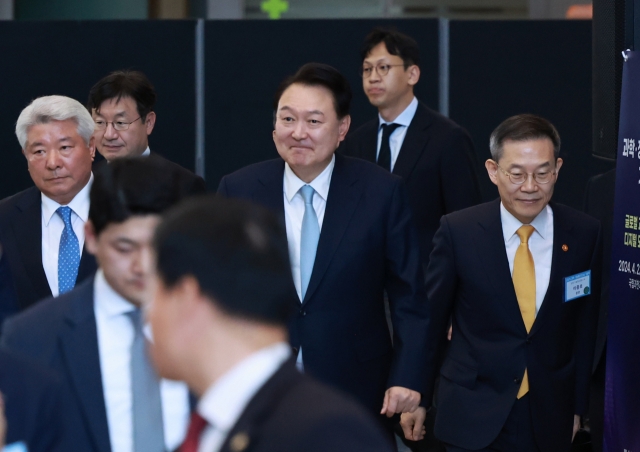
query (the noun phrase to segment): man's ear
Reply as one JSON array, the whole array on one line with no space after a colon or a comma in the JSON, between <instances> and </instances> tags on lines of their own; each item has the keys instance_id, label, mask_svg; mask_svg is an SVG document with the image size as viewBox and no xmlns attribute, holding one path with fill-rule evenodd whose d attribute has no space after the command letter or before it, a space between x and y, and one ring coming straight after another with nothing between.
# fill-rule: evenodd
<instances>
[{"instance_id":1,"label":"man's ear","mask_svg":"<svg viewBox=\"0 0 640 452\"><path fill-rule=\"evenodd\" d=\"M97 251L97 242L98 238L96 233L95 228L90 219L85 222L84 228L85 232L85 240L84 245L88 252L89 252L93 255L95 255Z\"/></svg>"},{"instance_id":2,"label":"man's ear","mask_svg":"<svg viewBox=\"0 0 640 452\"><path fill-rule=\"evenodd\" d=\"M496 185L498 185L497 178L497 173L498 169L497 164L494 160L490 159L487 159L485 163L485 167L487 170L490 180Z\"/></svg>"},{"instance_id":3,"label":"man's ear","mask_svg":"<svg viewBox=\"0 0 640 452\"><path fill-rule=\"evenodd\" d=\"M346 115L346 116L341 119L340 118L339 129L339 139L338 144L345 139L347 133L349 129L351 123L351 119L350 115Z\"/></svg>"},{"instance_id":4,"label":"man's ear","mask_svg":"<svg viewBox=\"0 0 640 452\"><path fill-rule=\"evenodd\" d=\"M156 116L155 112L151 111L152 112L147 113L145 120L145 126L147 135L150 135L155 125L156 120Z\"/></svg>"},{"instance_id":5,"label":"man's ear","mask_svg":"<svg viewBox=\"0 0 640 452\"><path fill-rule=\"evenodd\" d=\"M416 85L419 80L421 74L419 66L415 65L411 65L407 70L409 76L408 83L408 84L412 86Z\"/></svg>"}]
</instances>

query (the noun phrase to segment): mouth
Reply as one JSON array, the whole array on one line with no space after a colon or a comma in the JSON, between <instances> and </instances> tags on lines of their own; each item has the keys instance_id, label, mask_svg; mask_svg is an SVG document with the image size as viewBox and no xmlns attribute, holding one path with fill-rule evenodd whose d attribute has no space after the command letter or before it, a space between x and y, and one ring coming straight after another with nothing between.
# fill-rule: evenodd
<instances>
[{"instance_id":1,"label":"mouth","mask_svg":"<svg viewBox=\"0 0 640 452\"><path fill-rule=\"evenodd\" d=\"M55 182L60 181L67 178L69 176L58 176L54 177L46 179L47 182Z\"/></svg>"},{"instance_id":2,"label":"mouth","mask_svg":"<svg viewBox=\"0 0 640 452\"><path fill-rule=\"evenodd\" d=\"M526 205L532 205L540 201L540 199L519 199L518 201Z\"/></svg>"},{"instance_id":3,"label":"mouth","mask_svg":"<svg viewBox=\"0 0 640 452\"><path fill-rule=\"evenodd\" d=\"M367 91L367 93L371 95L376 95L381 94L385 91L383 89L379 88L369 88Z\"/></svg>"}]
</instances>

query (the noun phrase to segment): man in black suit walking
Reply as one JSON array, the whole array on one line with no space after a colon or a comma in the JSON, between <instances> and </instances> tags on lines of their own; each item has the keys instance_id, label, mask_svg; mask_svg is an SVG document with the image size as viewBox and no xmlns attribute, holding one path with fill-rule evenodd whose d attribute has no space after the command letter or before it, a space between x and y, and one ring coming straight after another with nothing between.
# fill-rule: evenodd
<instances>
[{"instance_id":1,"label":"man in black suit walking","mask_svg":"<svg viewBox=\"0 0 640 452\"><path fill-rule=\"evenodd\" d=\"M436 236L427 274L427 289L432 312L431 347L430 362L434 364L427 390L429 395L437 369L440 374L435 432L450 452L477 451L522 451L567 452L587 408L598 312L602 253L599 221L576 210L550 201L563 161L559 158L560 138L555 128L545 119L532 115L518 115L505 120L492 134L490 144L492 158L485 163L491 181L498 187L500 199L444 216ZM416 413L403 415L403 423L422 422L425 410L421 408ZM445 332L451 319L454 333L445 354Z\"/></svg>"},{"instance_id":2,"label":"man in black suit walking","mask_svg":"<svg viewBox=\"0 0 640 452\"><path fill-rule=\"evenodd\" d=\"M371 104L378 109L379 115L348 135L340 149L344 154L374 162L404 179L407 187L418 230L423 261L426 268L432 247L432 240L442 215L477 204L481 201L476 171L476 160L472 142L467 132L449 119L432 110L414 96L414 86L418 83L420 76L419 48L415 40L399 32L379 28L373 30L366 38L361 51L363 88Z\"/></svg>"},{"instance_id":3,"label":"man in black suit walking","mask_svg":"<svg viewBox=\"0 0 640 452\"><path fill-rule=\"evenodd\" d=\"M287 339L286 325L291 313L290 295L291 281L287 244L283 228L277 217L263 208L247 202L210 197L188 202L170 211L158 228L154 240L157 267L156 292L147 312L154 335L152 355L161 375L167 378L185 380L200 399L180 452L232 452L248 450L255 452L303 451L308 452L347 452L356 451L389 452L393 448L373 418L346 395L335 391L298 372Z\"/></svg>"}]
</instances>

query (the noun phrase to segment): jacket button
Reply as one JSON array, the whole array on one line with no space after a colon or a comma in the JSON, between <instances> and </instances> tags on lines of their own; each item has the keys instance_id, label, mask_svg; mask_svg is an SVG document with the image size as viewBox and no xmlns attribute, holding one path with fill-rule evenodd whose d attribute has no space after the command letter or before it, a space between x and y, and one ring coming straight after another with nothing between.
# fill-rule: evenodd
<instances>
[{"instance_id":1,"label":"jacket button","mask_svg":"<svg viewBox=\"0 0 640 452\"><path fill-rule=\"evenodd\" d=\"M528 338L526 341L527 344L531 344L532 342L532 340Z\"/></svg>"},{"instance_id":2,"label":"jacket button","mask_svg":"<svg viewBox=\"0 0 640 452\"><path fill-rule=\"evenodd\" d=\"M300 315L302 316L306 316L306 311L302 310L301 312L300 310Z\"/></svg>"},{"instance_id":3,"label":"jacket button","mask_svg":"<svg viewBox=\"0 0 640 452\"><path fill-rule=\"evenodd\" d=\"M515 378L514 381L514 383L519 384L521 384L522 380L521 378Z\"/></svg>"}]
</instances>

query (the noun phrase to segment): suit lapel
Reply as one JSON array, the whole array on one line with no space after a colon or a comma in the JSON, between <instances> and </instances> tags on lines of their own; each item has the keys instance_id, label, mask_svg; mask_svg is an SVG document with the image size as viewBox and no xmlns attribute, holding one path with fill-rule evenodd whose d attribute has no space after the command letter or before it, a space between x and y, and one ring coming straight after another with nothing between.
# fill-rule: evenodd
<instances>
[{"instance_id":1,"label":"suit lapel","mask_svg":"<svg viewBox=\"0 0 640 452\"><path fill-rule=\"evenodd\" d=\"M274 160L270 170L260 174L259 181L263 188L252 193L252 200L261 205L276 213L284 228L285 227L283 178L284 176L284 160Z\"/></svg>"},{"instance_id":2,"label":"suit lapel","mask_svg":"<svg viewBox=\"0 0 640 452\"><path fill-rule=\"evenodd\" d=\"M406 180L410 175L425 149L429 140L428 128L432 121L429 115L427 108L420 103L410 124L393 169L393 173L402 177Z\"/></svg>"},{"instance_id":3,"label":"suit lapel","mask_svg":"<svg viewBox=\"0 0 640 452\"><path fill-rule=\"evenodd\" d=\"M505 245L500 212L500 198L490 204L484 216L478 219L478 226L480 230L476 242L476 250L480 261L487 277L495 289L496 296L504 305L505 311L512 319L513 324L518 324L526 335L526 328L519 307L513 284Z\"/></svg>"},{"instance_id":4,"label":"suit lapel","mask_svg":"<svg viewBox=\"0 0 640 452\"><path fill-rule=\"evenodd\" d=\"M16 241L25 270L34 291L39 298L45 298L52 295L42 264L42 237L41 204L40 191L34 186L16 205L18 212L12 219L12 226Z\"/></svg>"},{"instance_id":5,"label":"suit lapel","mask_svg":"<svg viewBox=\"0 0 640 452\"><path fill-rule=\"evenodd\" d=\"M358 157L362 158L375 163L377 160L377 147L379 127L379 119L377 118L365 126L368 128L367 132L362 135L364 139L361 145L360 151Z\"/></svg>"},{"instance_id":6,"label":"suit lapel","mask_svg":"<svg viewBox=\"0 0 640 452\"><path fill-rule=\"evenodd\" d=\"M80 402L83 416L87 421L94 443L100 452L110 452L110 444L100 365L96 323L93 305L93 277L78 286L75 297L66 316L66 324L60 336L63 353L63 358L71 378L71 387Z\"/></svg>"},{"instance_id":7,"label":"suit lapel","mask_svg":"<svg viewBox=\"0 0 640 452\"><path fill-rule=\"evenodd\" d=\"M308 302L319 285L335 253L347 227L350 222L362 193L362 189L357 183L358 177L350 171L344 157L336 154L335 166L332 175L322 228L319 240L313 269L308 288L303 301L303 305Z\"/></svg>"}]
</instances>

